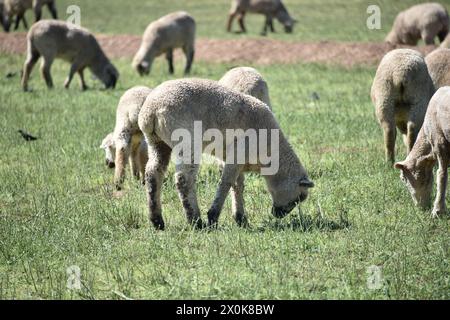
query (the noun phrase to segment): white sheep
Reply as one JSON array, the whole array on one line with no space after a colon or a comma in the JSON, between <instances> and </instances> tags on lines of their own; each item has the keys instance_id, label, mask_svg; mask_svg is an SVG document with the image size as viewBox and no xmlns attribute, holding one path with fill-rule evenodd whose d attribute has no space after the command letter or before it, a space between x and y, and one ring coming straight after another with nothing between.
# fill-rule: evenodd
<instances>
[{"instance_id":1,"label":"white sheep","mask_svg":"<svg viewBox=\"0 0 450 320\"><path fill-rule=\"evenodd\" d=\"M424 119L428 103L434 93L435 89L423 57L419 52L409 49L397 49L391 51L384 56L378 67L371 89L371 97L376 109L376 115L381 126L384 132L384 139L386 154L386 161L395 161L395 152L396 126L403 135L403 139L409 153L413 146Z\"/></svg>"},{"instance_id":2,"label":"white sheep","mask_svg":"<svg viewBox=\"0 0 450 320\"><path fill-rule=\"evenodd\" d=\"M140 75L149 74L154 59L164 53L168 62L170 75L174 73L173 60L173 50L181 47L186 57L185 75L190 73L195 51L195 36L196 26L195 21L192 16L185 12L181 11L166 15L151 23L145 30L140 47L133 59L132 66Z\"/></svg>"},{"instance_id":3,"label":"white sheep","mask_svg":"<svg viewBox=\"0 0 450 320\"><path fill-rule=\"evenodd\" d=\"M446 213L446 203L445 198L447 186L448 174L447 170L450 163L450 87L446 86L439 89L435 94L430 101L423 125L420 131L416 142L413 148L404 161L396 163L395 167L401 170L401 179L407 186L415 203L424 209L429 207L431 201L431 197L433 181L433 168L438 163L437 180L437 192L432 213L434 217Z\"/></svg>"},{"instance_id":4,"label":"white sheep","mask_svg":"<svg viewBox=\"0 0 450 320\"><path fill-rule=\"evenodd\" d=\"M237 67L228 71L219 81L220 84L224 86L252 96L259 99L271 108L271 105L269 95L269 91L267 83L262 76L256 69L249 67Z\"/></svg>"},{"instance_id":5,"label":"white sheep","mask_svg":"<svg viewBox=\"0 0 450 320\"><path fill-rule=\"evenodd\" d=\"M384 40L394 45L400 44L411 45L416 45L419 39L421 39L428 45L434 45L434 37L438 36L441 42L446 38L449 30L449 18L447 10L440 3L423 3L410 7L410 8L399 13L395 20L391 31Z\"/></svg>"},{"instance_id":6,"label":"white sheep","mask_svg":"<svg viewBox=\"0 0 450 320\"><path fill-rule=\"evenodd\" d=\"M54 20L41 20L33 25L27 36L27 57L24 65L22 81L22 87L26 92L28 88L29 75L40 56L42 56L41 72L49 89L53 87L53 83L50 72L51 66L55 58L60 58L71 63L69 75L64 84L64 88L68 88L75 73L79 74L81 81L81 86L84 91L87 88L83 74L85 68L89 68L93 74L103 82L106 88L114 88L119 77L119 73L106 56L94 36L87 30L70 23Z\"/></svg>"},{"instance_id":7,"label":"white sheep","mask_svg":"<svg viewBox=\"0 0 450 320\"><path fill-rule=\"evenodd\" d=\"M146 184L147 188L150 220L157 229L164 229L164 223L161 211L161 187L173 148L175 149L176 169L175 179L178 192L187 216L188 222L197 227L203 227L196 195L196 178L202 153L209 153L224 163L222 176L212 205L208 212L208 223L211 227L216 225L226 197L230 189L243 172L250 171L260 172L264 177L273 200L272 213L277 217L281 218L291 211L297 204L307 198L309 188L314 187L304 168L281 131L272 111L261 101L253 97L225 87L214 81L199 79L183 79L164 82L153 90L146 99L139 115L139 126L148 143L149 153L149 160L146 167ZM236 210L233 216L238 224L245 223L244 211ZM212 136L217 148L213 148L198 136L199 131L207 141ZM193 143L194 148L180 149L180 138L182 147ZM264 149L270 153L270 160L263 158ZM257 142L252 143L252 131ZM227 136L226 142L219 138ZM257 151L252 148L259 146Z\"/></svg>"},{"instance_id":8,"label":"white sheep","mask_svg":"<svg viewBox=\"0 0 450 320\"><path fill-rule=\"evenodd\" d=\"M444 48L438 48L430 53L425 57L425 61L427 65L429 73L432 79L436 89L441 87L450 85L450 49Z\"/></svg>"},{"instance_id":9,"label":"white sheep","mask_svg":"<svg viewBox=\"0 0 450 320\"><path fill-rule=\"evenodd\" d=\"M57 20L57 13L55 4L55 0L4 0L4 27L5 31L9 31L13 16L16 16L16 20L14 30L17 30L21 19L26 30L28 26L25 16L25 12L29 9L33 9L35 16L35 21L40 21L42 14L42 7L46 4L53 18Z\"/></svg>"},{"instance_id":10,"label":"white sheep","mask_svg":"<svg viewBox=\"0 0 450 320\"><path fill-rule=\"evenodd\" d=\"M297 21L291 17L281 0L232 0L231 9L230 9L227 27L227 31L231 33L232 24L235 17L237 17L241 32L247 32L244 23L244 19L246 12L256 13L265 15L266 19L261 35L267 35L267 29L270 28L271 32L275 32L273 25L273 18L278 19L281 24L283 24L286 33L292 33L294 25Z\"/></svg>"},{"instance_id":11,"label":"white sheep","mask_svg":"<svg viewBox=\"0 0 450 320\"><path fill-rule=\"evenodd\" d=\"M101 144L101 148L105 150L106 156L106 163L110 168L115 167L115 173L114 182L117 190L120 190L124 181L126 162L129 161L131 170L133 176L139 179L140 173L142 181L144 181L145 166L148 159L147 148L147 144L143 138L143 135L138 126L138 116L141 108L146 98L151 91L150 87L136 86L126 91L119 100L116 113L116 122L114 132L107 135Z\"/></svg>"}]
</instances>

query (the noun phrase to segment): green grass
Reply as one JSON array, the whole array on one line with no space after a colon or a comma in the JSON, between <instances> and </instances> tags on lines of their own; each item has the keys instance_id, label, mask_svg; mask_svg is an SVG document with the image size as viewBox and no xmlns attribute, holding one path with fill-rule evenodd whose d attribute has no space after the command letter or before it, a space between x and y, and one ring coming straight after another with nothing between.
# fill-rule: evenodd
<instances>
[{"instance_id":1,"label":"green grass","mask_svg":"<svg viewBox=\"0 0 450 320\"><path fill-rule=\"evenodd\" d=\"M135 0L126 3L122 0L110 0L104 1L94 0L57 0L60 18L65 19L69 16L66 12L68 5L78 5L81 9L81 24L96 33L121 33L141 35L150 22L170 12L178 10L186 10L196 18L199 37L230 38L258 37L263 25L264 17L260 15L248 14L246 19L248 34L240 35L226 33L225 28L231 0L172 0L168 1L150 0ZM291 15L299 20L293 35L285 34L281 25L277 21L275 27L278 33L269 35L270 38L287 40L308 41L333 40L346 41L382 41L390 29L393 21L398 12L414 4L424 2L420 0L313 0L283 0ZM379 5L381 12L381 30L369 30L366 26L366 21L369 16L366 11L369 5ZM441 0L440 2L450 8L450 0ZM32 13L28 12L27 16L29 21L33 20ZM44 8L44 17L50 17L48 11ZM233 29L238 30L236 20Z\"/></svg>"},{"instance_id":2,"label":"green grass","mask_svg":"<svg viewBox=\"0 0 450 320\"><path fill-rule=\"evenodd\" d=\"M347 69L309 64L258 66L268 82L274 111L285 133L316 184L308 200L283 220L277 220L270 215L271 201L263 180L255 175L247 176L245 197L251 228L247 230L234 226L228 199L221 216L219 229L215 231L193 231L188 228L174 185L172 163L163 188L162 199L167 231L157 232L149 227L144 189L127 176L126 195L118 200L112 196L112 171L104 167L104 154L99 148L101 140L113 127L117 101L125 89L137 84L154 86L168 78L164 59L157 59L150 77L140 78L130 69L128 60L114 60L122 75L116 91L104 91L89 79L92 90L81 93L75 80L70 90L61 89L69 65L56 61L53 70L56 89L48 92L36 69L31 80L32 93L21 93L18 76L6 80L4 73L20 69L24 57L0 56L0 182L0 298L88 299L121 298L176 299L233 298L316 299L320 298L415 299L449 299L449 216L434 221L429 214L415 208L396 171L384 164L382 136L368 95L374 68ZM198 190L201 212L205 215L218 182L219 175L216 166L203 166L199 177ZM218 79L231 65L195 63L193 76ZM367 287L367 268L373 265L382 267L383 284L381 289L372 290ZM66 269L73 264L81 268L82 290L68 290ZM25 142L15 130L23 128L41 138L34 142ZM405 156L405 149L398 139L398 160ZM320 94L320 101L314 103L310 97L313 92ZM181 76L183 61L177 61L177 76Z\"/></svg>"}]
</instances>

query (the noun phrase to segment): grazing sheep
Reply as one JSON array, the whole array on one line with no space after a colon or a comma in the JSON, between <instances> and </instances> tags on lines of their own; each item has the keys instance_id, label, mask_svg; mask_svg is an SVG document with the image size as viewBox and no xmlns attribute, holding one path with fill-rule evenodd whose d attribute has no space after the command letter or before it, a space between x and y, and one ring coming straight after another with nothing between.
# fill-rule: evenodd
<instances>
[{"instance_id":1,"label":"grazing sheep","mask_svg":"<svg viewBox=\"0 0 450 320\"><path fill-rule=\"evenodd\" d=\"M371 97L375 107L378 120L384 132L384 140L386 151L386 161L395 161L395 152L396 126L403 135L403 139L409 153L413 146L424 119L428 103L432 96L435 90L422 55L417 51L409 49L396 49L386 54L383 58L378 67L371 89Z\"/></svg>"},{"instance_id":2,"label":"grazing sheep","mask_svg":"<svg viewBox=\"0 0 450 320\"><path fill-rule=\"evenodd\" d=\"M41 67L41 71L49 89L53 87L53 83L50 72L51 66L55 58L60 58L71 63L69 75L64 84L64 88L68 88L75 73L79 74L81 81L81 86L83 90L87 89L84 79L83 71L86 67L90 69L93 74L103 82L106 88L114 88L119 77L119 73L106 56L95 38L89 31L73 24L55 20L43 20L34 24L28 33L27 38L27 57L24 65L22 83L22 87L26 92L28 89L28 80L33 67L42 54L43 59Z\"/></svg>"},{"instance_id":3,"label":"grazing sheep","mask_svg":"<svg viewBox=\"0 0 450 320\"><path fill-rule=\"evenodd\" d=\"M256 69L249 67L237 67L228 71L219 81L220 84L224 86L252 96L259 99L271 108L268 85L260 73Z\"/></svg>"},{"instance_id":4,"label":"grazing sheep","mask_svg":"<svg viewBox=\"0 0 450 320\"><path fill-rule=\"evenodd\" d=\"M35 21L40 21L42 14L42 7L46 4L53 18L57 20L57 13L55 4L55 0L4 0L4 27L5 31L9 31L13 16L16 16L16 20L14 30L17 30L21 19L25 29L28 29L28 25L25 16L25 12L29 9L33 9L35 16Z\"/></svg>"},{"instance_id":5,"label":"grazing sheep","mask_svg":"<svg viewBox=\"0 0 450 320\"><path fill-rule=\"evenodd\" d=\"M106 155L106 164L111 168L115 166L115 175L114 182L117 190L121 190L125 175L125 168L127 160L129 160L132 174L138 179L141 172L141 178L144 182L145 165L148 159L147 148L147 144L143 138L143 135L138 126L138 118L139 112L146 98L151 91L150 87L136 86L126 91L121 97L117 108L116 117L116 123L114 132L107 135L102 143L101 148L105 149Z\"/></svg>"},{"instance_id":6,"label":"grazing sheep","mask_svg":"<svg viewBox=\"0 0 450 320\"><path fill-rule=\"evenodd\" d=\"M185 75L190 73L191 67L193 61L195 49L195 35L196 27L195 20L186 12L181 11L166 15L151 23L146 29L143 36L140 48L134 57L132 64L133 67L140 75L149 74L154 59L160 55L165 53L168 62L170 75L174 73L173 60L173 50L181 47L186 57Z\"/></svg>"},{"instance_id":7,"label":"grazing sheep","mask_svg":"<svg viewBox=\"0 0 450 320\"><path fill-rule=\"evenodd\" d=\"M283 24L286 33L292 33L294 25L297 21L291 17L281 0L233 0L230 9L227 27L227 31L231 33L232 23L236 15L238 18L238 22L240 26L241 32L247 32L244 23L244 18L247 11L253 13L263 14L266 18L264 26L261 35L267 35L267 29L270 28L271 32L275 32L273 25L273 18L278 19L281 24Z\"/></svg>"},{"instance_id":8,"label":"grazing sheep","mask_svg":"<svg viewBox=\"0 0 450 320\"><path fill-rule=\"evenodd\" d=\"M387 36L385 41L395 45L399 44L412 45L417 45L418 40L421 39L428 45L434 45L434 39L437 35L441 43L446 37L449 30L449 18L447 10L440 3L424 3L413 6L406 10L399 13L394 22L392 30Z\"/></svg>"},{"instance_id":9,"label":"grazing sheep","mask_svg":"<svg viewBox=\"0 0 450 320\"><path fill-rule=\"evenodd\" d=\"M227 194L233 185L240 185L236 180L246 171L258 171L264 176L273 200L272 213L277 217L281 218L291 211L297 203L306 199L309 189L314 185L309 179L307 173L281 131L273 114L267 106L256 98L222 86L214 81L198 79L183 79L167 81L155 88L145 101L139 115L139 126L148 143L149 153L149 160L146 167L146 184L147 188L150 220L157 229L164 229L160 198L163 179L170 159L172 150L176 150L176 185L189 222L196 227L203 227L196 195L196 178L202 153L209 153L224 163L222 176L212 205L208 213L208 223L211 227L216 225ZM243 208L233 208L235 221L240 225L247 223ZM193 148L179 150L179 142L181 137L184 146L193 142ZM270 160L263 160L262 150L270 151ZM215 149L204 140L211 141L213 136ZM259 143L251 139L251 132L255 132L255 137ZM258 144L258 151L250 150ZM222 138L228 136L225 143Z\"/></svg>"},{"instance_id":10,"label":"grazing sheep","mask_svg":"<svg viewBox=\"0 0 450 320\"><path fill-rule=\"evenodd\" d=\"M448 175L447 169L450 164L450 86L439 88L430 101L423 125L420 131L416 142L412 150L404 161L395 164L395 168L401 169L401 179L407 186L412 196L414 202L422 208L428 208L431 202L431 196L433 180L433 168L438 163L437 180L437 192L432 214L435 217L446 212L446 207L445 198L447 185Z\"/></svg>"},{"instance_id":11,"label":"grazing sheep","mask_svg":"<svg viewBox=\"0 0 450 320\"><path fill-rule=\"evenodd\" d=\"M450 49L442 48L438 48L426 56L425 61L427 65L429 73L432 79L436 89L441 87L450 85Z\"/></svg>"}]
</instances>

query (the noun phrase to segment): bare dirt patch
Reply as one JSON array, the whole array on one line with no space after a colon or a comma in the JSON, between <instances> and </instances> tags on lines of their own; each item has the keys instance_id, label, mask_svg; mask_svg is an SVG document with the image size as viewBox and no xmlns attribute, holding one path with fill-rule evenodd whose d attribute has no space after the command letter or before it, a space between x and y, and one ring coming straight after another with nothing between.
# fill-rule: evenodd
<instances>
[{"instance_id":1,"label":"bare dirt patch","mask_svg":"<svg viewBox=\"0 0 450 320\"><path fill-rule=\"evenodd\" d=\"M359 65L376 65L380 61L384 54L393 49L393 47L384 43L363 43L326 41L318 42L297 42L283 41L265 38L259 39L211 39L199 38L196 45L196 60L219 63L241 63L264 64L309 62L341 65L345 67L351 67ZM108 56L114 58L131 58L137 50L142 37L131 35L97 35L98 40ZM0 53L22 54L26 52L26 33L0 33ZM433 50L434 46L413 47L425 54Z\"/></svg>"}]
</instances>

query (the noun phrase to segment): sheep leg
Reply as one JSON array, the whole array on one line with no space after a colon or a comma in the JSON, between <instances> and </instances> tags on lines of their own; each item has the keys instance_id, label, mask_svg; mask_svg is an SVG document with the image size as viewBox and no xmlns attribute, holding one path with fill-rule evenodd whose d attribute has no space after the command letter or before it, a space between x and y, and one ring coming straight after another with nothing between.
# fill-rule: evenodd
<instances>
[{"instance_id":1,"label":"sheep leg","mask_svg":"<svg viewBox=\"0 0 450 320\"><path fill-rule=\"evenodd\" d=\"M161 141L154 142L147 139L149 141L148 148L149 161L147 162L145 174L147 193L149 212L149 219L155 228L161 230L165 228L161 207L161 189L165 173L170 160L171 149L168 145Z\"/></svg>"},{"instance_id":2,"label":"sheep leg","mask_svg":"<svg viewBox=\"0 0 450 320\"><path fill-rule=\"evenodd\" d=\"M145 184L145 168L148 161L148 155L146 151L142 149L142 148L140 145L138 154L139 160L139 166L140 176L142 184Z\"/></svg>"},{"instance_id":3,"label":"sheep leg","mask_svg":"<svg viewBox=\"0 0 450 320\"><path fill-rule=\"evenodd\" d=\"M384 122L383 121L382 126L384 133L384 140L385 148L386 162L390 162L394 163L395 161L395 148L396 132L396 128L394 124L389 122Z\"/></svg>"},{"instance_id":4,"label":"sheep leg","mask_svg":"<svg viewBox=\"0 0 450 320\"><path fill-rule=\"evenodd\" d=\"M84 75L84 69L82 68L78 70L78 72L80 79L81 85L81 89L84 91L88 89L88 87L85 82Z\"/></svg>"},{"instance_id":5,"label":"sheep leg","mask_svg":"<svg viewBox=\"0 0 450 320\"><path fill-rule=\"evenodd\" d=\"M269 27L271 32L274 33L275 33L275 31L273 23L273 19L270 15L269 20Z\"/></svg>"},{"instance_id":6,"label":"sheep leg","mask_svg":"<svg viewBox=\"0 0 450 320\"><path fill-rule=\"evenodd\" d=\"M169 68L169 74L173 74L174 73L173 58L173 49L168 49L168 51L166 53L166 58L168 62Z\"/></svg>"},{"instance_id":7,"label":"sheep leg","mask_svg":"<svg viewBox=\"0 0 450 320\"><path fill-rule=\"evenodd\" d=\"M244 25L245 12L241 12L238 17L238 22L241 29L242 34L243 33L246 33L245 23Z\"/></svg>"},{"instance_id":8,"label":"sheep leg","mask_svg":"<svg viewBox=\"0 0 450 320\"><path fill-rule=\"evenodd\" d=\"M17 14L15 22L14 31L18 30L20 23L20 22L23 18L23 13L18 13L20 14ZM25 28L25 23L24 26Z\"/></svg>"},{"instance_id":9,"label":"sheep leg","mask_svg":"<svg viewBox=\"0 0 450 320\"><path fill-rule=\"evenodd\" d=\"M131 148L130 144L131 137L127 133L119 135L120 136L116 140L115 170L114 183L116 190L121 190L124 181L125 175L125 169L130 153Z\"/></svg>"},{"instance_id":10,"label":"sheep leg","mask_svg":"<svg viewBox=\"0 0 450 320\"><path fill-rule=\"evenodd\" d=\"M449 163L447 158L442 155L445 154L445 150L439 150L438 159L438 163L439 167L437 173L437 192L434 205L433 207L432 216L436 217L440 214L444 214L446 211L446 204L445 199L447 186L448 176L448 167Z\"/></svg>"},{"instance_id":11,"label":"sheep leg","mask_svg":"<svg viewBox=\"0 0 450 320\"><path fill-rule=\"evenodd\" d=\"M232 25L233 21L237 14L237 12L230 12L229 14L227 26L227 32L231 32Z\"/></svg>"},{"instance_id":12,"label":"sheep leg","mask_svg":"<svg viewBox=\"0 0 450 320\"><path fill-rule=\"evenodd\" d=\"M79 67L78 66L76 63L73 63L71 66L68 77L66 79L64 83L64 88L67 89L68 89L75 73L78 72Z\"/></svg>"},{"instance_id":13,"label":"sheep leg","mask_svg":"<svg viewBox=\"0 0 450 320\"><path fill-rule=\"evenodd\" d=\"M236 180L239 175L241 170L239 166L235 164L225 164L220 182L218 188L216 192L215 198L208 212L208 225L214 227L218 226L217 225L220 214L227 195L231 187L235 184Z\"/></svg>"},{"instance_id":14,"label":"sheep leg","mask_svg":"<svg viewBox=\"0 0 450 320\"><path fill-rule=\"evenodd\" d=\"M236 222L239 226L248 227L248 221L244 209L244 199L243 195L244 189L244 176L241 172L237 178L235 183L232 187L232 207L234 218Z\"/></svg>"},{"instance_id":15,"label":"sheep leg","mask_svg":"<svg viewBox=\"0 0 450 320\"><path fill-rule=\"evenodd\" d=\"M131 172L134 177L139 180L139 157L138 159L139 153L139 149L141 140L141 136L135 135L131 138L131 149L130 164Z\"/></svg>"},{"instance_id":16,"label":"sheep leg","mask_svg":"<svg viewBox=\"0 0 450 320\"><path fill-rule=\"evenodd\" d=\"M184 73L187 74L189 74L191 70L192 65L194 58L195 50L193 47L189 46L184 46L183 49L184 54L185 52L186 60L186 65Z\"/></svg>"},{"instance_id":17,"label":"sheep leg","mask_svg":"<svg viewBox=\"0 0 450 320\"><path fill-rule=\"evenodd\" d=\"M42 13L42 4L38 3L36 3L33 9L34 10L35 18L35 22L39 21L40 19L41 21Z\"/></svg>"},{"instance_id":18,"label":"sheep leg","mask_svg":"<svg viewBox=\"0 0 450 320\"><path fill-rule=\"evenodd\" d=\"M28 25L25 15L23 15L22 18L22 22L25 29L28 30Z\"/></svg>"},{"instance_id":19,"label":"sheep leg","mask_svg":"<svg viewBox=\"0 0 450 320\"><path fill-rule=\"evenodd\" d=\"M434 39L434 35L427 32L428 31L423 31L421 34L421 38L422 38L426 45L434 45L435 43Z\"/></svg>"},{"instance_id":20,"label":"sheep leg","mask_svg":"<svg viewBox=\"0 0 450 320\"><path fill-rule=\"evenodd\" d=\"M52 78L50 72L51 65L53 61L53 57L45 56L43 56L43 58L41 66L41 73L49 89L53 88L53 83Z\"/></svg>"},{"instance_id":21,"label":"sheep leg","mask_svg":"<svg viewBox=\"0 0 450 320\"><path fill-rule=\"evenodd\" d=\"M197 174L199 169L199 165L180 164L176 166L175 180L180 200L181 201L186 214L187 219L189 224L196 228L202 228L203 226L198 205L196 191L196 182Z\"/></svg>"},{"instance_id":22,"label":"sheep leg","mask_svg":"<svg viewBox=\"0 0 450 320\"><path fill-rule=\"evenodd\" d=\"M57 12L56 7L54 1L52 1L48 3L47 6L53 18L53 19L57 19Z\"/></svg>"},{"instance_id":23,"label":"sheep leg","mask_svg":"<svg viewBox=\"0 0 450 320\"><path fill-rule=\"evenodd\" d=\"M407 148L407 153L408 155L411 151L417 138L418 132L417 128L416 127L416 123L412 121L409 121L407 125L406 142L405 144Z\"/></svg>"},{"instance_id":24,"label":"sheep leg","mask_svg":"<svg viewBox=\"0 0 450 320\"><path fill-rule=\"evenodd\" d=\"M5 32L9 32L10 30L12 19L13 18L10 14L4 16L4 20L3 25Z\"/></svg>"},{"instance_id":25,"label":"sheep leg","mask_svg":"<svg viewBox=\"0 0 450 320\"><path fill-rule=\"evenodd\" d=\"M31 48L30 48L28 53L27 58L24 64L23 70L22 83L22 87L24 91L28 91L28 85L29 77L34 66L37 62L40 56L40 54L36 51Z\"/></svg>"}]
</instances>

